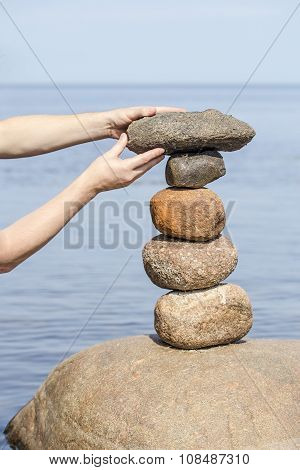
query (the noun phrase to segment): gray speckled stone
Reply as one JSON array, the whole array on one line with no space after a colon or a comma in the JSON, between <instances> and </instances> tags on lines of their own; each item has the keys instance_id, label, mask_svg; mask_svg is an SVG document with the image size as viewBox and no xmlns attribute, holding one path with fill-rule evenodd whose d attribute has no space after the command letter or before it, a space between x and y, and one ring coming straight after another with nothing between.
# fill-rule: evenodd
<instances>
[{"instance_id":1,"label":"gray speckled stone","mask_svg":"<svg viewBox=\"0 0 300 470\"><path fill-rule=\"evenodd\" d=\"M221 347L191 351L175 349L160 342L156 336L138 336L106 342L80 352L56 367L39 389L34 397L13 419L6 428L7 437L11 444L22 449L62 450L101 449L223 449L227 450L244 449L300 449L300 411L299 407L300 361L300 341L268 340L253 340Z\"/></svg>"},{"instance_id":2,"label":"gray speckled stone","mask_svg":"<svg viewBox=\"0 0 300 470\"><path fill-rule=\"evenodd\" d=\"M207 242L193 242L171 239L161 235L155 237L146 244L143 250L143 259L145 270L153 283L162 288L173 290L187 291L206 288L216 285L228 277L231 272L235 269L237 262L237 251L231 241L222 235L215 239Z\"/></svg>"},{"instance_id":3,"label":"gray speckled stone","mask_svg":"<svg viewBox=\"0 0 300 470\"><path fill-rule=\"evenodd\" d=\"M155 329L162 340L178 348L189 349L194 349L230 343L238 340L245 336L252 327L252 311L250 301L245 291L240 286L229 284L223 284L209 289L187 292L173 291L159 298L155 307Z\"/></svg>"},{"instance_id":4,"label":"gray speckled stone","mask_svg":"<svg viewBox=\"0 0 300 470\"><path fill-rule=\"evenodd\" d=\"M182 151L198 151L201 149L212 149L228 151L238 150L250 142L255 135L255 131L247 124L229 115L226 115L216 110L210 109L202 112L190 112L186 113L182 112L159 113L153 117L146 117L136 121L129 125L127 132L129 140L128 143L128 148L137 153L141 153L154 148L160 147L164 148L167 154L170 154Z\"/></svg>"},{"instance_id":5,"label":"gray speckled stone","mask_svg":"<svg viewBox=\"0 0 300 470\"><path fill-rule=\"evenodd\" d=\"M212 182L225 175L226 171L223 158L217 151L210 150L212 151L176 154L169 158L166 167L166 180L168 185L178 187L191 188L195 189L204 187L207 184Z\"/></svg>"}]
</instances>

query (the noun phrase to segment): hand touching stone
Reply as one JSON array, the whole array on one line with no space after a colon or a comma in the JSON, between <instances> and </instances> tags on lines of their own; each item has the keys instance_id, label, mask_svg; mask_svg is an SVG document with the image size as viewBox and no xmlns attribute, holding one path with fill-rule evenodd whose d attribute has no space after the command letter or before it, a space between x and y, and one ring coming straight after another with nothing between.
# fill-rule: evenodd
<instances>
[{"instance_id":1,"label":"hand touching stone","mask_svg":"<svg viewBox=\"0 0 300 470\"><path fill-rule=\"evenodd\" d=\"M122 134L118 141L111 149L102 156L98 157L88 168L85 173L85 183L92 193L96 193L113 189L116 189L127 186L140 177L164 158L164 148L158 148L130 158L122 160L121 155L127 144L127 138L126 134Z\"/></svg>"},{"instance_id":2,"label":"hand touching stone","mask_svg":"<svg viewBox=\"0 0 300 470\"><path fill-rule=\"evenodd\" d=\"M75 180L59 194L41 207L0 232L0 273L7 273L48 243L76 213L100 192L123 187L128 185L158 163L164 158L164 148L158 148L122 161L120 157L127 144L127 137L124 133L110 151L99 157Z\"/></svg>"},{"instance_id":3,"label":"hand touching stone","mask_svg":"<svg viewBox=\"0 0 300 470\"><path fill-rule=\"evenodd\" d=\"M152 117L158 113L171 112L183 112L186 110L184 108L172 107L156 107L145 106L141 107L133 107L116 109L108 112L107 115L107 123L109 130L110 136L116 139L120 137L122 133L126 132L127 128L132 122L140 119L144 117Z\"/></svg>"}]
</instances>

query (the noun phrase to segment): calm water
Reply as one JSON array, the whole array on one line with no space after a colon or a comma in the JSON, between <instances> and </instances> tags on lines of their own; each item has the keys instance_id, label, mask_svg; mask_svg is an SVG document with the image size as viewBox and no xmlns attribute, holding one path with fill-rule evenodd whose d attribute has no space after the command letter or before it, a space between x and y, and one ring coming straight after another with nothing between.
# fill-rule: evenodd
<instances>
[{"instance_id":1,"label":"calm water","mask_svg":"<svg viewBox=\"0 0 300 470\"><path fill-rule=\"evenodd\" d=\"M11 273L0 277L1 318L0 339L1 356L0 371L0 430L24 403L31 398L38 386L62 357L98 342L117 337L153 332L153 306L157 298L164 292L151 284L143 270L141 258L141 247L153 234L147 202L153 193L165 186L164 177L164 162L129 188L127 193L122 189L99 196L94 205L84 210L80 222L83 233L79 232L78 226L63 232L45 248ZM249 122L258 131L255 140L246 148L233 154L224 154L227 171L227 176L210 185L222 198L226 206L233 207L229 217L228 230L239 251L239 264L229 281L239 284L248 291L254 306L255 323L250 336L258 337L300 338L299 301L300 224L299 219L300 193L300 87L249 87L238 100L231 112L236 116ZM83 170L100 153L92 143L42 157L13 161L0 161L0 228L6 226L51 198ZM236 87L182 87L104 88L64 88L64 95L77 112L141 104L166 104L184 106L191 110L199 110L211 107L226 111L237 91ZM0 118L21 114L40 113L66 113L70 112L56 90L45 88L0 88ZM100 301L102 303L73 345L72 342ZM97 144L102 152L112 143L108 141ZM114 285L107 291L125 263L126 265ZM119 243L114 247L116 231L119 226ZM82 247L74 246L81 233ZM130 212L132 222L128 226L126 211ZM134 223L138 223L142 230L136 228Z\"/></svg>"}]
</instances>

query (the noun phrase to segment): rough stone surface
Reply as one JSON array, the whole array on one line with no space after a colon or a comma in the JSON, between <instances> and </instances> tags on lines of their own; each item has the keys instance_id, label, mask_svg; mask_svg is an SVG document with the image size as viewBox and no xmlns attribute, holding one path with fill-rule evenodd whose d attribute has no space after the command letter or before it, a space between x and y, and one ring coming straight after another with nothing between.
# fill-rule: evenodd
<instances>
[{"instance_id":1,"label":"rough stone surface","mask_svg":"<svg viewBox=\"0 0 300 470\"><path fill-rule=\"evenodd\" d=\"M190 351L176 349L160 343L157 337L138 336L108 342L94 346L75 355L58 366L49 376L33 398L7 426L6 432L11 445L24 449L78 449L195 449L300 449L300 412L299 407L300 389L300 341L256 340L207 349Z\"/></svg>"},{"instance_id":2,"label":"rough stone surface","mask_svg":"<svg viewBox=\"0 0 300 470\"><path fill-rule=\"evenodd\" d=\"M206 188L196 189L168 188L157 192L152 198L150 202L150 207L153 224L161 233L172 237L189 240L200 241L204 241L212 239L219 235L224 228L226 219L224 207L220 198L212 191Z\"/></svg>"},{"instance_id":3,"label":"rough stone surface","mask_svg":"<svg viewBox=\"0 0 300 470\"><path fill-rule=\"evenodd\" d=\"M127 132L128 136L128 148L137 153L141 153L154 148L160 147L164 148L167 154L171 154L181 151L198 151L201 149L212 149L228 151L238 150L250 142L255 135L255 131L246 123L213 109L211 109L201 112L180 112L160 113L153 117L146 117L133 122L128 128Z\"/></svg>"},{"instance_id":4,"label":"rough stone surface","mask_svg":"<svg viewBox=\"0 0 300 470\"><path fill-rule=\"evenodd\" d=\"M209 150L202 153L198 152L192 153L186 153L176 154L168 159L166 167L166 180L168 185L177 187L196 188L200 188L225 175L226 171L223 158L217 151Z\"/></svg>"},{"instance_id":5,"label":"rough stone surface","mask_svg":"<svg viewBox=\"0 0 300 470\"><path fill-rule=\"evenodd\" d=\"M194 349L230 343L238 340L245 336L252 327L252 311L250 301L245 291L240 286L229 284L224 284L208 289L189 292L183 292L173 291L164 295L157 301L155 309L155 329L162 340L178 348L189 349Z\"/></svg>"},{"instance_id":6,"label":"rough stone surface","mask_svg":"<svg viewBox=\"0 0 300 470\"><path fill-rule=\"evenodd\" d=\"M148 242L143 249L143 261L146 272L154 284L164 289L187 291L211 287L226 279L235 268L237 263L237 252L230 240L223 236L207 242L192 242L170 239L162 235L159 235Z\"/></svg>"}]
</instances>

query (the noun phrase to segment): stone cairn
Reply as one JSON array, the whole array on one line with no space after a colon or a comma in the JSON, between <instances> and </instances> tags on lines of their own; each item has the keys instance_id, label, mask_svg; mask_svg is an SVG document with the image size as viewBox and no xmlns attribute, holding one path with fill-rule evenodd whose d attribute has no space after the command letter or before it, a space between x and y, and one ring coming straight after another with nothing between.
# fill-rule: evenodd
<instances>
[{"instance_id":1,"label":"stone cairn","mask_svg":"<svg viewBox=\"0 0 300 470\"><path fill-rule=\"evenodd\" d=\"M237 264L237 252L232 242L221 233L225 225L225 211L221 199L211 190L203 186L225 175L226 172L223 159L219 151L235 151L249 143L256 133L248 124L215 110L207 110L202 112L182 113L163 113L150 118L144 118L131 124L128 129L129 148L138 153L162 146L170 157L166 167L166 179L169 187L160 191L152 197L150 204L152 220L161 235L155 237L146 244L143 251L143 261L146 272L155 285L172 291L159 298L155 307L155 328L160 338L165 342L175 347L185 349L195 349L234 342L245 336L252 326L252 311L249 299L245 291L237 285L221 283L232 273Z\"/></svg>"},{"instance_id":2,"label":"stone cairn","mask_svg":"<svg viewBox=\"0 0 300 470\"><path fill-rule=\"evenodd\" d=\"M237 260L236 251L229 240L220 234L225 222L223 205L217 195L202 186L225 174L224 162L215 149L236 150L251 140L255 132L247 125L214 110L201 113L171 114L142 119L129 127L131 148L137 152L162 145L171 156L167 165L167 182L172 186L155 195L150 203L154 224L163 233L146 244L144 252L145 268L151 279L159 286L175 290L159 298L155 310L155 327L162 340L180 349L163 347L161 343L146 335L129 337L97 344L68 358L53 370L34 396L5 427L6 438L13 448L34 450L115 449L174 449L232 449L299 449L300 423L298 408L300 341L251 340L241 344L209 349L204 353L194 350L186 354L183 350L228 343L242 337L251 328L251 305L245 292L238 286L219 284L234 269ZM236 358L236 349L241 363L248 367L239 367ZM251 383L249 376L254 377L256 383Z\"/></svg>"}]
</instances>

